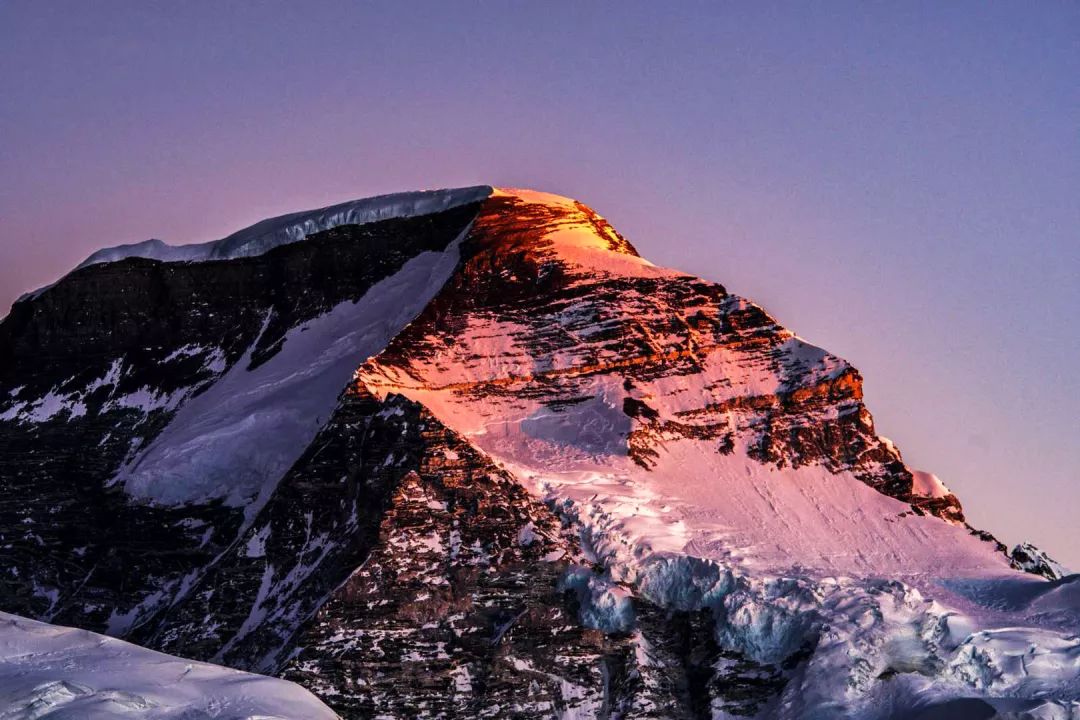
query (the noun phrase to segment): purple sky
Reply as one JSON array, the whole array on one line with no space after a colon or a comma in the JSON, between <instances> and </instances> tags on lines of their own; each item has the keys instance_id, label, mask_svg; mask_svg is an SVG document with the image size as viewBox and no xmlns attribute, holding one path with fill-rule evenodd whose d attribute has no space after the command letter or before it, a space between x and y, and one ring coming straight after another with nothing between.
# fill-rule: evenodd
<instances>
[{"instance_id":1,"label":"purple sky","mask_svg":"<svg viewBox=\"0 0 1080 720\"><path fill-rule=\"evenodd\" d=\"M898 443L910 465L935 472L959 494L973 523L1012 543L1029 538L1080 571L1080 343L1080 4L1070 2L738 3L571 3L142 2L0 1L0 305L55 279L98 247L158 237L173 242L210 240L266 216L396 190L484 183L533 187L576 197L601 211L651 260L705 276L759 302L800 335L852 361L866 376L867 401L881 432Z\"/></svg>"}]
</instances>

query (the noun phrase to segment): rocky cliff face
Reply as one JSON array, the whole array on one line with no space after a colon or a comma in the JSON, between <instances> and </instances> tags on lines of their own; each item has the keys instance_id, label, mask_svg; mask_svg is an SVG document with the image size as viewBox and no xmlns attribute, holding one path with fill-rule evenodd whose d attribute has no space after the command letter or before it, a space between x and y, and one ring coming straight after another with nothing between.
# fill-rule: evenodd
<instances>
[{"instance_id":1,"label":"rocky cliff face","mask_svg":"<svg viewBox=\"0 0 1080 720\"><path fill-rule=\"evenodd\" d=\"M613 453L626 453L640 468L651 469L665 444L680 439L709 440L721 454L733 452L736 444L752 459L775 468L823 465L833 473L848 470L872 488L910 504L914 513L926 512L958 524L964 521L956 496L922 497L895 447L875 434L872 418L862 402L862 376L846 362L800 340L756 305L727 293L722 286L650 266L607 222L583 205L529 194L502 194L487 200L465 246L461 270L418 319L363 371L374 386L452 396L455 404L470 404L491 417L522 398L557 411L595 397L597 386L621 386L611 421L626 432L610 432Z\"/></svg>"},{"instance_id":2,"label":"rocky cliff face","mask_svg":"<svg viewBox=\"0 0 1080 720\"><path fill-rule=\"evenodd\" d=\"M471 190L379 199L277 219L194 250L151 244L104 251L55 285L18 303L0 327L0 610L113 634L172 654L292 678L346 717L838 717L881 717L874 708L923 709L949 697L1011 693L1024 707L1069 702L1076 678L1077 641L1062 636L1040 590L1039 611L985 609L986 587L1026 586L994 540L967 527L958 500L930 475L909 470L893 445L876 434L855 368L782 328L764 310L715 284L649 264L601 217L582 204L540 192ZM1001 625L1022 626L1052 667L1035 685L1013 672L1016 639L996 632Z\"/></svg>"},{"instance_id":3,"label":"rocky cliff face","mask_svg":"<svg viewBox=\"0 0 1080 720\"><path fill-rule=\"evenodd\" d=\"M124 636L189 588L206 567L234 543L264 488L260 482L239 482L250 467L194 467L195 472L219 471L221 485L190 496L170 485L186 480L183 464L143 485L126 487L120 477L136 475L135 466L184 406L205 398L227 401L207 394L233 377L264 367L280 352L288 332L364 296L379 281L400 273L409 260L423 253L447 250L475 215L475 205L439 215L338 228L253 258L203 263L164 263L136 258L82 268L36 298L17 304L0 326L0 564L4 569L3 604L8 611ZM350 374L348 366L329 393L327 416ZM245 407L238 421L274 413L272 397L270 407ZM205 426L190 434L194 443L209 442L213 428ZM276 445L293 439L270 435L240 439ZM298 431L318 432L318 418L309 418ZM190 447L166 447L182 462ZM405 296L398 301L421 306L424 299ZM274 453L251 452L246 459L273 457ZM276 462L285 471L295 458L285 457ZM227 426L225 443L238 436ZM300 439L296 455L311 441ZM318 359L305 358L304 368Z\"/></svg>"}]
</instances>

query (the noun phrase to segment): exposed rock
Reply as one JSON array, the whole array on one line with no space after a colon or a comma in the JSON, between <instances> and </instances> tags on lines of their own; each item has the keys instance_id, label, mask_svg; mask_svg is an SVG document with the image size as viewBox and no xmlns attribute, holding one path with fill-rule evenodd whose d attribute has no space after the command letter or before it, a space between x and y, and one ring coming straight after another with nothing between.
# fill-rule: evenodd
<instances>
[{"instance_id":1,"label":"exposed rock","mask_svg":"<svg viewBox=\"0 0 1080 720\"><path fill-rule=\"evenodd\" d=\"M1010 553L1011 563L1018 570L1042 576L1049 580L1058 580L1071 574L1067 568L1054 560L1046 553L1031 543L1022 543L1015 546Z\"/></svg>"}]
</instances>

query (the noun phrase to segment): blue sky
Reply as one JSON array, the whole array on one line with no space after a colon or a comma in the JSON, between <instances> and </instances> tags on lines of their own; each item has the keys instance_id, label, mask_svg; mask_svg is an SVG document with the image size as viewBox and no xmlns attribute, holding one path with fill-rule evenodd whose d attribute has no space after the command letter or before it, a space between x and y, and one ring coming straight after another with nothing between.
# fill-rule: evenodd
<instances>
[{"instance_id":1,"label":"blue sky","mask_svg":"<svg viewBox=\"0 0 1080 720\"><path fill-rule=\"evenodd\" d=\"M5 1L0 11L0 304L59 276L98 247L158 237L173 242L213 239L262 217L380 192L481 183L533 187L576 197L599 210L650 259L718 281L762 304L798 334L852 361L866 377L867 401L881 432L898 443L910 465L935 472L960 495L973 522L1012 543L1029 538L1080 570L1080 445L1077 441L1080 280L1080 4L1061 2L609 3L109 2L88 3Z\"/></svg>"}]
</instances>

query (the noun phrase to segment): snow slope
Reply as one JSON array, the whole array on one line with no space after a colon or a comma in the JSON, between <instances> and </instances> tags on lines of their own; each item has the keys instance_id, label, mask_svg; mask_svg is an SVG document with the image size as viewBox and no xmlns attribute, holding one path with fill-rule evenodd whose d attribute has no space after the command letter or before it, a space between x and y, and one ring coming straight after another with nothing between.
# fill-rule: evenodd
<instances>
[{"instance_id":1,"label":"snow slope","mask_svg":"<svg viewBox=\"0 0 1080 720\"><path fill-rule=\"evenodd\" d=\"M291 682L173 657L91 632L47 624L0 612L0 720L93 720L122 717L162 720L331 720L338 717L308 691Z\"/></svg>"},{"instance_id":2,"label":"snow slope","mask_svg":"<svg viewBox=\"0 0 1080 720\"><path fill-rule=\"evenodd\" d=\"M894 445L878 435L862 400L860 376L848 363L782 328L760 308L714 284L649 264L600 216L574 200L532 191L473 188L430 196L384 198L268 221L216 244L173 251L157 245L102 252L94 263L138 255L192 261L242 257L337 223L487 198L474 222L446 252L422 254L355 303L343 303L289 331L279 352L252 369L247 354L201 394L184 394L170 423L112 479L140 502L174 508L221 499L253 519L275 482L309 445L335 408L350 378L383 401L396 393L416 402L513 476L563 522L574 554L557 553L543 563L566 562L559 587L577 593L580 624L634 644L632 676L648 678L654 652L639 621L657 608L691 614L723 653L708 680L731 691L710 696L712 717L747 716L728 701L740 663L784 682L757 689L763 704L754 717L772 720L892 720L998 710L1064 720L1080 716L1080 615L1075 576L1051 583L1015 571L996 543L965 525L959 502L934 475L908 469ZM267 559L254 601L237 592L243 622L234 644L272 609L292 613L289 592L310 577L330 548L308 511L292 537L299 549L279 583ZM441 501L408 512L428 559L458 561L455 540L427 530ZM8 410L17 418L80 417L84 394L51 394ZM260 561L283 538L266 527L246 527L243 558ZM516 547L535 543L535 527L514 530ZM141 395L128 401L146 407L169 398ZM373 610L345 616L363 628ZM547 672L514 660L517 673ZM416 615L385 617L415 626ZM492 646L514 627L500 626ZM209 348L175 349L204 356ZM441 460L430 472L445 479Z\"/></svg>"},{"instance_id":3,"label":"snow slope","mask_svg":"<svg viewBox=\"0 0 1080 720\"><path fill-rule=\"evenodd\" d=\"M222 498L231 506L244 506L249 518L261 507L263 497L306 448L333 411L356 366L382 349L424 306L443 285L457 264L459 238L444 253L425 252L408 261L397 273L375 284L358 302L344 302L323 315L289 331L281 350L261 366L249 369L249 355L242 358L209 389L184 403L159 436L122 468L114 480L136 499L163 505L180 505Z\"/></svg>"},{"instance_id":4,"label":"snow slope","mask_svg":"<svg viewBox=\"0 0 1080 720\"><path fill-rule=\"evenodd\" d=\"M744 405L791 390L827 387L852 370L846 362L778 327L766 346L754 336L746 345L723 345L670 320L670 312L689 318L716 310L705 302L680 300L678 307L621 288L615 300L598 298L594 289L636 278L652 284L683 283L688 277L611 248L611 238L568 199L532 191L498 190L495 195L565 212L542 236L554 257L568 272L567 299L542 311L462 312L456 340L446 343L434 324L428 337L435 349L420 357L406 349L407 363L376 357L358 372L358 378L381 394L399 392L431 409L440 419L506 465L550 501L573 503L580 517L604 518L605 533L632 547L638 562L650 551L683 552L736 564L747 571L782 572L795 566L819 574L932 575L941 572L1009 572L1008 561L992 544L979 540L965 528L912 512L911 506L872 489L852 474L815 463L788 462L781 466L750 457L755 434L739 429L745 415L759 422ZM733 438L730 454L716 453L715 442L656 431L654 468L643 468L628 453L628 437L640 425L625 412L626 402L643 402L659 419L671 419L691 428L730 426ZM799 423L823 423L859 410L847 399L816 408ZM644 326L645 349L608 344L602 339L623 327ZM915 472L912 490L931 498L948 492L934 476ZM720 310L733 315L752 303L727 295ZM676 360L692 353L693 371L678 369Z\"/></svg>"},{"instance_id":5,"label":"snow slope","mask_svg":"<svg viewBox=\"0 0 1080 720\"><path fill-rule=\"evenodd\" d=\"M497 272L523 284L563 276L544 304L497 292L477 308L467 284L410 327L408 333L358 371L357 379L382 396L397 392L425 405L442 421L487 452L579 531L583 548L610 581L645 599L678 610L713 609L719 644L764 665L781 665L807 646L816 648L762 718L879 720L927 711L957 698L990 697L999 709L1037 710L1039 718L1073 718L1080 708L1080 642L1068 606L1076 595L1054 594L1064 603L1039 612L1001 611L1000 598L1040 581L1015 572L1000 549L959 522L948 522L870 487L865 477L896 477L899 452L874 432L846 362L769 323L739 333L737 324L760 310L744 299L703 290L680 273L657 268L617 246L603 221L572 201L529 191L506 190L493 196L513 201L476 225L506 227L515 213L526 221L514 230L533 234L530 261ZM610 588L583 598L582 619L603 630L627 630L630 595ZM847 451L842 441L814 459L795 452L843 439L834 433L851 426L867 448L850 469L830 462ZM907 470L911 497L951 498L936 476ZM718 313L721 343L701 329ZM984 591L976 598L956 591L974 584ZM713 707L714 717L729 717L723 707ZM762 455L766 440L776 451ZM806 436L813 425L827 430Z\"/></svg>"}]
</instances>

